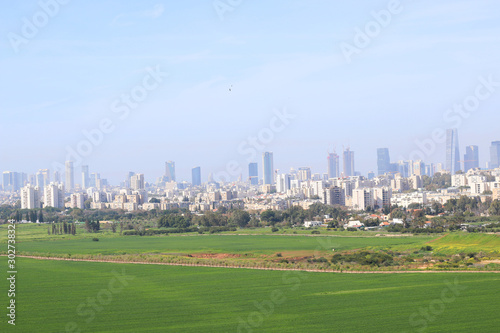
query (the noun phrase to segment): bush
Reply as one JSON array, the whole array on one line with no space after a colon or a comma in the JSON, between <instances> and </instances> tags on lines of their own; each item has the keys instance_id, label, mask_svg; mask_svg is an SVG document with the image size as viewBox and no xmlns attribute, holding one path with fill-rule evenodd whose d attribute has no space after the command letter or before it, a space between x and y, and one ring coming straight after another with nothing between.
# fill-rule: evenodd
<instances>
[{"instance_id":1,"label":"bush","mask_svg":"<svg viewBox=\"0 0 500 333\"><path fill-rule=\"evenodd\" d=\"M99 239L95 237L91 239L93 240L91 241L99 241Z\"/></svg>"},{"instance_id":2,"label":"bush","mask_svg":"<svg viewBox=\"0 0 500 333\"><path fill-rule=\"evenodd\" d=\"M431 251L434 249L430 246L424 246L419 250L424 251Z\"/></svg>"},{"instance_id":3,"label":"bush","mask_svg":"<svg viewBox=\"0 0 500 333\"><path fill-rule=\"evenodd\" d=\"M274 227L270 230L273 232L276 232L280 230L276 227Z\"/></svg>"},{"instance_id":4,"label":"bush","mask_svg":"<svg viewBox=\"0 0 500 333\"><path fill-rule=\"evenodd\" d=\"M281 253L277 253L276 256L278 257L282 257L282 254Z\"/></svg>"},{"instance_id":5,"label":"bush","mask_svg":"<svg viewBox=\"0 0 500 333\"><path fill-rule=\"evenodd\" d=\"M314 230L310 232L312 233L310 234L320 234L320 231L316 230Z\"/></svg>"}]
</instances>

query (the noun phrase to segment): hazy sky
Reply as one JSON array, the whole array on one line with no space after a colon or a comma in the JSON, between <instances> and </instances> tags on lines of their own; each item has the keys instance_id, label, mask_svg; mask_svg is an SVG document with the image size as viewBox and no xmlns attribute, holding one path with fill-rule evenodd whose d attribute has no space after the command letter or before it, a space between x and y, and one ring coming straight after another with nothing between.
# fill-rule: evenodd
<instances>
[{"instance_id":1,"label":"hazy sky","mask_svg":"<svg viewBox=\"0 0 500 333\"><path fill-rule=\"evenodd\" d=\"M388 147L393 161L408 158L418 147L414 140L430 140L435 129L458 128L462 155L466 145L479 145L481 167L489 160L489 142L500 139L500 86L493 83L500 82L500 3L496 0L457 1L334 1L328 0L192 1L71 1L58 7L48 6L46 15L37 1L6 0L0 13L0 70L1 75L0 170L33 172L65 161L69 149L81 149L82 162L115 184L123 179L128 171L142 172L149 182L164 174L164 161L175 160L178 180L190 180L192 167L201 166L203 182L209 174L224 171L229 161L241 166L246 179L248 160L258 161L260 176L262 151L274 151L274 167L284 171L292 167L311 166L313 172L326 172L326 152L349 145L355 153L356 169L364 173L376 169L376 147ZM424 152L427 162L445 162L444 143L438 143L435 148ZM284 127L274 119L276 110L284 110L296 116ZM107 131L90 144L82 131L93 131L101 126ZM257 140L256 158L251 158L248 137L259 135L265 141ZM465 101L470 112L446 111ZM121 99L131 93L139 97L127 107ZM160 74L155 81L150 72L159 70L169 75ZM358 32L367 30L368 36L364 39ZM380 23L376 23L373 12L378 13ZM485 87L481 80L494 81ZM350 63L344 53L351 51Z\"/></svg>"}]
</instances>

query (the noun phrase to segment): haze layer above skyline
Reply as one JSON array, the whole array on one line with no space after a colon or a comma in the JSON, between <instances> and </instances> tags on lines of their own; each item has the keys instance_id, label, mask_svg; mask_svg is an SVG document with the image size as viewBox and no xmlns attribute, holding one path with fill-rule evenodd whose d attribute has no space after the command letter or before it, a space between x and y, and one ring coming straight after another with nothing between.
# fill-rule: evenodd
<instances>
[{"instance_id":1,"label":"haze layer above skyline","mask_svg":"<svg viewBox=\"0 0 500 333\"><path fill-rule=\"evenodd\" d=\"M479 145L481 168L487 164L491 141L500 140L500 86L493 85L488 98L482 98L472 111L459 114L450 110L474 94L483 81L500 82L500 3L496 1L373 1L351 2L271 1L241 1L240 5L221 7L218 1L119 1L89 2L73 1L45 10L35 1L8 1L0 14L0 70L2 74L0 140L0 169L31 173L66 160L69 147L74 149L86 138L82 131L91 132L103 125L107 130L81 161L113 183L123 180L128 171L144 173L148 182L164 174L164 161L175 160L178 180L191 180L191 168L200 165L204 182L209 172L225 171L228 161L238 161L246 178L249 159L258 163L261 177L262 151L274 151L274 167L283 171L308 165L316 173L327 172L326 153L349 146L355 152L356 170L361 172L376 171L376 148L388 147L393 161L411 158L411 153L419 148L415 142L430 139L435 129L458 128L461 155L466 145ZM286 110L295 117L272 133L272 139L261 142L254 159L237 148L272 125L276 110ZM427 163L445 162L445 143L439 143L424 156ZM132 107L124 108L123 96L138 90L142 86L147 95ZM39 12L47 10L50 15L28 36L25 24L44 17ZM356 52L346 57L346 45L356 46ZM358 36L367 30L368 40ZM12 42L15 35L24 39Z\"/></svg>"}]
</instances>

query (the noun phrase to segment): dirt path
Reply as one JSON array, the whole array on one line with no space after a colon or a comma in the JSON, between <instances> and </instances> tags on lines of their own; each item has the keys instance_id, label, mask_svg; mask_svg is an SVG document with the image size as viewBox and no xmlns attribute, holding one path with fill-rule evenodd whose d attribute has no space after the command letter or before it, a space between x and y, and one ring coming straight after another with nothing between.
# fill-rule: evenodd
<instances>
[{"instance_id":1,"label":"dirt path","mask_svg":"<svg viewBox=\"0 0 500 333\"><path fill-rule=\"evenodd\" d=\"M350 271L326 270L304 269L282 268L253 267L239 266L213 265L178 263L164 263L146 262L124 261L103 260L95 259L80 259L66 258L48 257L30 256L18 255L17 257L29 258L43 260L77 261L90 262L100 262L126 264L142 264L159 265L182 266L208 267L223 268L237 268L248 269L265 270L288 271L303 271L312 272L335 273L364 274L383 274L406 273L500 273L500 271L432 271L428 270L416 271Z\"/></svg>"}]
</instances>

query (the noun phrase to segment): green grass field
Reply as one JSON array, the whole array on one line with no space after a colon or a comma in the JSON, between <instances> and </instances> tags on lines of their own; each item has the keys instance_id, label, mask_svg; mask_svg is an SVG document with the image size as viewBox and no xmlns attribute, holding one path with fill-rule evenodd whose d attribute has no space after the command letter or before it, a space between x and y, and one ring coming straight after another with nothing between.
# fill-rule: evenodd
<instances>
[{"instance_id":1,"label":"green grass field","mask_svg":"<svg viewBox=\"0 0 500 333\"><path fill-rule=\"evenodd\" d=\"M455 273L401 274L343 274L265 271L242 269L161 266L156 265L68 262L18 258L17 303L16 329L7 326L5 313L0 326L0 332L65 332L66 327L78 327L83 332L237 332L240 324L240 332L276 332L416 332L425 327L427 332L497 332L500 322L497 310L500 305L499 295L500 275L489 273L477 274ZM109 288L115 271L121 275L123 271L134 280L127 280L126 285L114 284L113 294ZM445 281L454 282L456 278L459 286L458 295L454 296ZM93 309L86 303L99 296L103 304L98 302ZM0 290L7 290L7 281L2 279ZM266 304L264 311L259 310L259 304ZM428 312L427 320L419 311ZM0 262L6 267L5 256ZM269 302L274 305L270 312ZM4 304L7 295L3 292Z\"/></svg>"},{"instance_id":2,"label":"green grass field","mask_svg":"<svg viewBox=\"0 0 500 333\"><path fill-rule=\"evenodd\" d=\"M311 254L315 251L332 254L332 248L337 251L369 247L385 247L403 245L420 246L433 238L429 237L337 237L319 237L264 235L203 235L194 234L183 236L179 235L159 236L128 236L109 238L105 237L96 242L86 238L71 239L68 235L65 239L45 241L25 241L18 244L18 251L27 252L70 254L105 254L176 253L233 253L272 254L278 252L298 251Z\"/></svg>"},{"instance_id":3,"label":"green grass field","mask_svg":"<svg viewBox=\"0 0 500 333\"><path fill-rule=\"evenodd\" d=\"M444 253L471 252L478 252L482 251L487 253L500 254L500 236L492 234L483 234L451 233L442 238L438 238L428 243L440 252Z\"/></svg>"}]
</instances>

